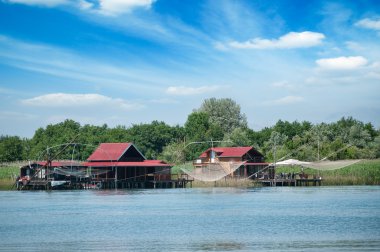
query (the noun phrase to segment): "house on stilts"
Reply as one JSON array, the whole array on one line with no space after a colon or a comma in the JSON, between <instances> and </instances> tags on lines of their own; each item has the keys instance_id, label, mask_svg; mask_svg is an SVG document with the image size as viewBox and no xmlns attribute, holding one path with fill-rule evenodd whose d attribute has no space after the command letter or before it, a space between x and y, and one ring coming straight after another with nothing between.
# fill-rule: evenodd
<instances>
[{"instance_id":1,"label":"house on stilts","mask_svg":"<svg viewBox=\"0 0 380 252\"><path fill-rule=\"evenodd\" d=\"M86 162L79 163L75 162L63 162L51 161L37 162L21 167L20 173L20 177L16 182L17 188L21 190L28 189L78 189L95 188L99 189L148 188L167 188L186 187L187 183L192 181L187 178L178 176L174 179L171 174L172 165L160 160L147 160L134 144L130 143L103 143L87 158Z\"/></svg>"},{"instance_id":2,"label":"house on stilts","mask_svg":"<svg viewBox=\"0 0 380 252\"><path fill-rule=\"evenodd\" d=\"M249 179L266 186L284 186L321 185L322 179L321 177L315 177L309 178L308 175L303 172L284 174L286 173L276 174L276 164L272 163L266 163L262 154L252 147L213 147L204 151L194 163L194 170L188 172L189 175L198 180L203 181L216 181L223 178ZM282 165L282 162L277 163Z\"/></svg>"},{"instance_id":3,"label":"house on stilts","mask_svg":"<svg viewBox=\"0 0 380 252\"><path fill-rule=\"evenodd\" d=\"M200 180L205 179L205 181L211 181L218 180L222 176L225 178L249 178L253 179L258 178L273 178L275 173L274 168L264 161L264 156L253 147L213 147L204 151L194 163L194 170L192 175ZM211 177L207 174L211 174L215 172L215 177Z\"/></svg>"}]
</instances>

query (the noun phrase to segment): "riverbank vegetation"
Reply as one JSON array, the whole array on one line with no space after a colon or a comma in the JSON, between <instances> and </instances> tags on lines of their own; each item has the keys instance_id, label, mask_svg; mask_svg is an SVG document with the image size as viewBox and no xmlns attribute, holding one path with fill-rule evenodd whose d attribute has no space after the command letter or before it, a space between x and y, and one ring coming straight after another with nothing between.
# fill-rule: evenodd
<instances>
[{"instance_id":1,"label":"riverbank vegetation","mask_svg":"<svg viewBox=\"0 0 380 252\"><path fill-rule=\"evenodd\" d=\"M380 185L380 158L375 160L364 160L357 163L340 169L332 170L319 170L307 168L303 169L304 173L310 175L308 176L322 177L323 181L322 184L325 185ZM301 167L280 167L276 168L276 174L285 173L301 173Z\"/></svg>"},{"instance_id":2,"label":"riverbank vegetation","mask_svg":"<svg viewBox=\"0 0 380 252\"><path fill-rule=\"evenodd\" d=\"M185 124L172 126L160 121L137 124L127 127L121 125L113 128L106 125L98 126L86 124L84 125L69 119L57 124L52 124L37 129L32 138L22 138L18 136L0 136L0 163L22 160L45 160L48 156L63 160L85 160L101 142L133 142L140 151L149 159L161 159L173 164L180 164L187 161L196 159L204 150L213 146L252 146L259 150L264 155L267 162L271 162L283 158L293 158L305 161L315 161L327 157L331 160L348 159L373 159L380 158L380 129L376 129L370 122L362 122L351 117L344 117L335 122L313 124L307 121L295 121L291 122L280 120L274 125L256 131L248 127L246 114L242 113L239 105L231 99L227 98L219 99L211 98L205 100L199 108L193 110L188 116ZM72 149L50 148L70 142L81 143L75 147L75 156ZM325 175L335 176L332 171ZM190 144L197 141L199 144ZM209 143L212 138L213 144Z\"/></svg>"},{"instance_id":3,"label":"riverbank vegetation","mask_svg":"<svg viewBox=\"0 0 380 252\"><path fill-rule=\"evenodd\" d=\"M15 181L15 180L19 174L20 171L19 170L21 163L17 162L13 162L11 163L4 163L0 164L0 190L6 190L11 188Z\"/></svg>"},{"instance_id":4,"label":"riverbank vegetation","mask_svg":"<svg viewBox=\"0 0 380 252\"><path fill-rule=\"evenodd\" d=\"M322 186L339 185L380 185L380 159L375 160L365 160L350 166L341 169L331 170L319 170L307 168L303 169L304 173L310 176L322 177L323 181ZM12 186L19 172L19 166L26 163L13 162L13 163L0 164L0 190L9 190ZM222 179L222 180L214 182L210 182L194 181L192 185L194 187L243 187L243 188L255 186L257 185L251 180ZM285 173L300 173L302 168L297 166L293 167L276 167L276 174ZM174 173L178 174L181 170L175 170ZM173 168L178 168L178 165Z\"/></svg>"}]
</instances>

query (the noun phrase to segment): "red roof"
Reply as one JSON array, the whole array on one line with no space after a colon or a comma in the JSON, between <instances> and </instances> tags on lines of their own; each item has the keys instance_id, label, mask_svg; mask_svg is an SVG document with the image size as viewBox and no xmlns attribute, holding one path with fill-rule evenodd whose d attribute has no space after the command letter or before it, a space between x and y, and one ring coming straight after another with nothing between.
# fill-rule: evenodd
<instances>
[{"instance_id":1,"label":"red roof","mask_svg":"<svg viewBox=\"0 0 380 252\"><path fill-rule=\"evenodd\" d=\"M84 164L85 166L98 167L170 167L173 165L165 163L164 161L158 160L145 160L142 162L95 162L85 162Z\"/></svg>"},{"instance_id":2,"label":"red roof","mask_svg":"<svg viewBox=\"0 0 380 252\"><path fill-rule=\"evenodd\" d=\"M213 150L216 152L218 157L241 157L243 156L252 149L254 148L252 147L213 147L215 148L210 148L208 149L200 155L201 158L205 158L207 157L207 153Z\"/></svg>"},{"instance_id":3,"label":"red roof","mask_svg":"<svg viewBox=\"0 0 380 252\"><path fill-rule=\"evenodd\" d=\"M101 143L99 147L93 152L87 160L90 161L117 161L132 144L130 143Z\"/></svg>"}]
</instances>

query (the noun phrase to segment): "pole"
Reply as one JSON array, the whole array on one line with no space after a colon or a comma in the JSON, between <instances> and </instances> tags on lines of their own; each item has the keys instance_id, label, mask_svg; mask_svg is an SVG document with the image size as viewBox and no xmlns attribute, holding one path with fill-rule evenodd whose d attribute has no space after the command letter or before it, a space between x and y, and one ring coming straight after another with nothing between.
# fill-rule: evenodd
<instances>
[{"instance_id":1,"label":"pole","mask_svg":"<svg viewBox=\"0 0 380 252\"><path fill-rule=\"evenodd\" d=\"M118 169L116 166L115 168L115 189L117 189L117 177L118 179L117 174Z\"/></svg>"}]
</instances>

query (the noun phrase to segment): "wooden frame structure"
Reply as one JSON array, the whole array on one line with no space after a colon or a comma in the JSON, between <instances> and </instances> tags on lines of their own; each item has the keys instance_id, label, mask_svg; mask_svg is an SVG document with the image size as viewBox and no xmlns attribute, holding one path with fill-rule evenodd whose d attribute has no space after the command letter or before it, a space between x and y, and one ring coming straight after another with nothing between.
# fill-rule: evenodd
<instances>
[{"instance_id":1,"label":"wooden frame structure","mask_svg":"<svg viewBox=\"0 0 380 252\"><path fill-rule=\"evenodd\" d=\"M192 182L187 176L178 176L174 179L171 174L172 165L160 160L147 160L141 152L131 143L102 143L98 147L88 158L86 162L82 163L64 162L37 162L20 168L20 177L16 183L18 189L22 190L27 189L87 189L94 188L98 189L149 188L165 188L186 187L187 183Z\"/></svg>"},{"instance_id":2,"label":"wooden frame structure","mask_svg":"<svg viewBox=\"0 0 380 252\"><path fill-rule=\"evenodd\" d=\"M232 173L228 176L234 178L248 178L252 179L265 178L274 178L275 174L274 168L268 163L264 162L264 156L258 151L252 147L214 147L208 149L201 154L198 159L194 162L195 169L200 168L210 163L219 162L225 162L242 163L242 165Z\"/></svg>"}]
</instances>

